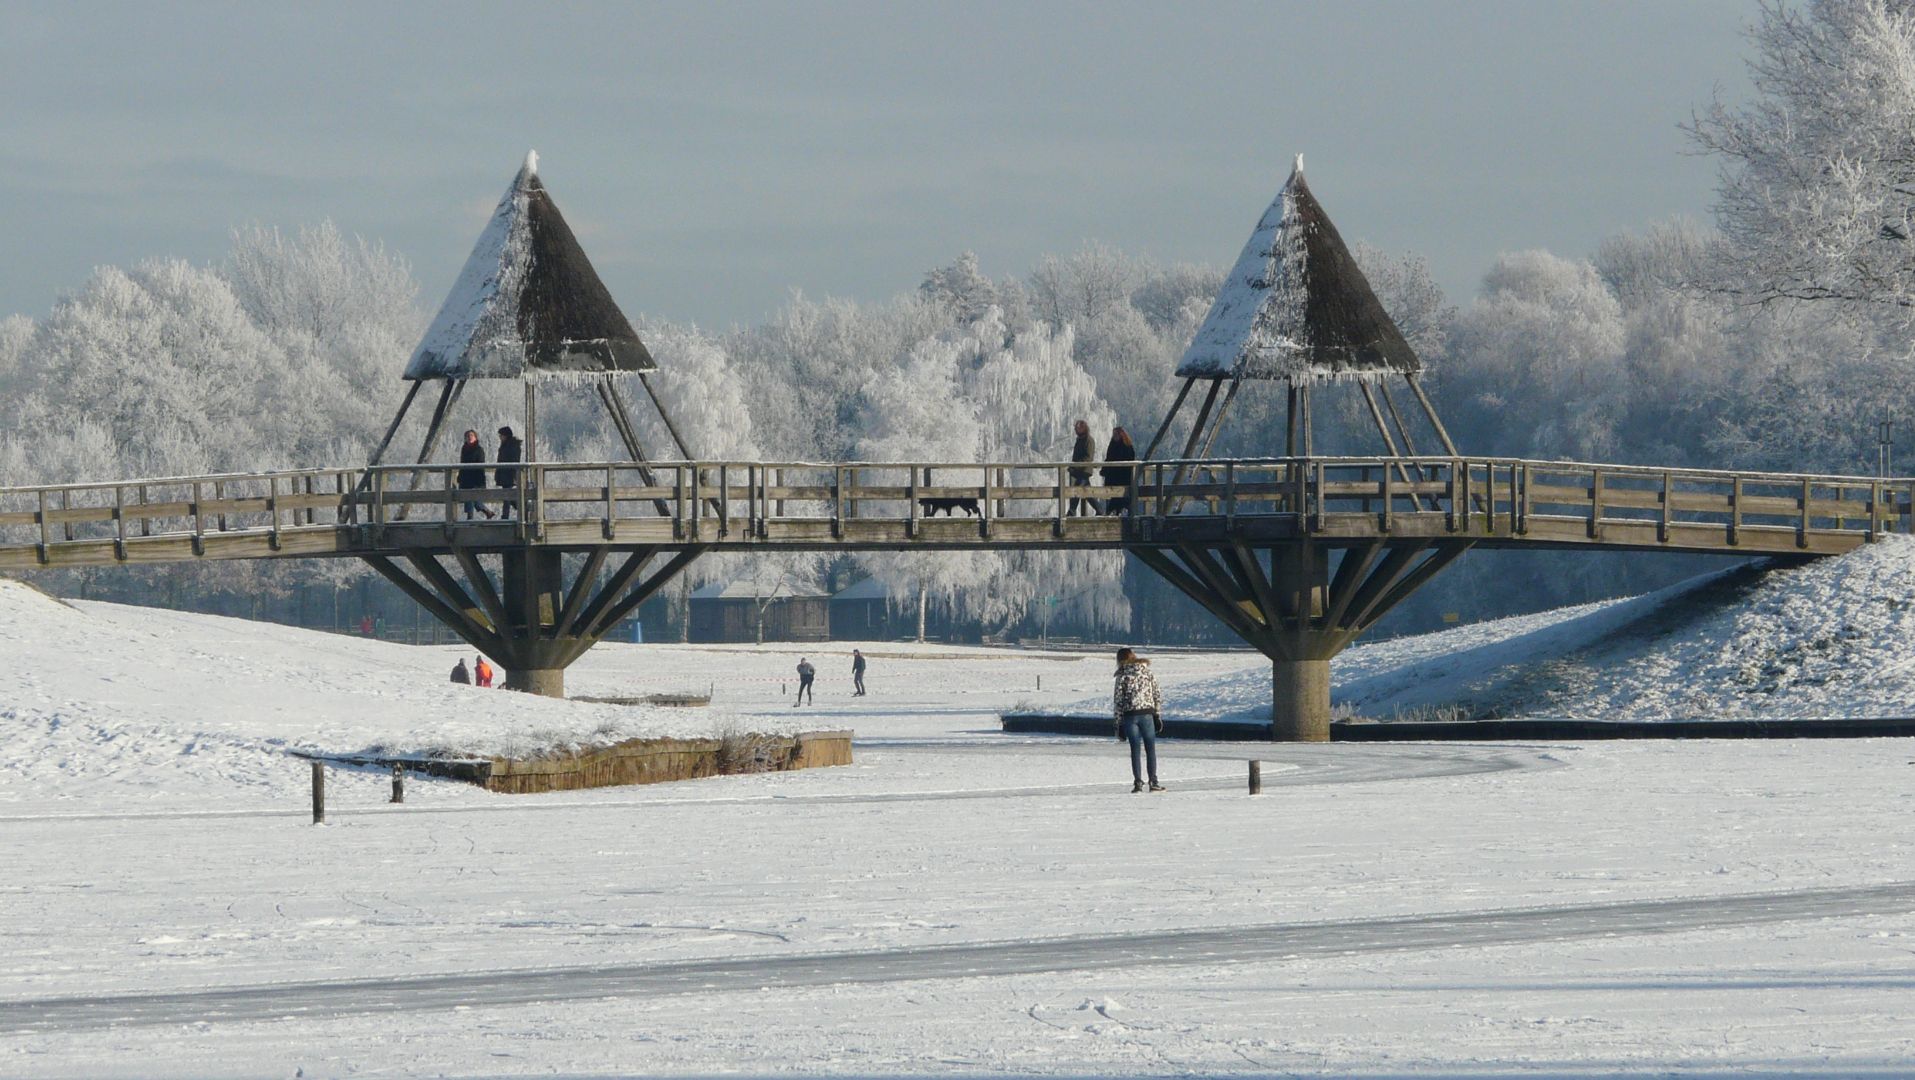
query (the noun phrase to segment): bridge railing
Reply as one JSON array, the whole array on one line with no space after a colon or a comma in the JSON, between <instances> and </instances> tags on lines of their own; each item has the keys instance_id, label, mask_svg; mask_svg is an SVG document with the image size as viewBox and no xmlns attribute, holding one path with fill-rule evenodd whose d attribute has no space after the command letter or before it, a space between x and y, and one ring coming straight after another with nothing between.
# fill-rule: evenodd
<instances>
[{"instance_id":1,"label":"bridge railing","mask_svg":"<svg viewBox=\"0 0 1915 1080\"><path fill-rule=\"evenodd\" d=\"M43 565L60 545L108 546L122 560L130 544L157 559L201 555L225 538L251 537L277 552L286 538L350 526L459 526L469 503L495 515L507 509L529 532L596 521L608 540L626 523L669 521L673 539L765 536L774 523L815 521L828 537L870 522L899 524L906 539L932 518L974 519L984 540L1015 521L1029 537L1083 535L1078 518L1128 514L1136 534L1173 519L1291 517L1303 530L1388 533L1401 528L1430 533L1732 547L1751 534L1811 536L1910 532L1915 480L1472 458L1314 458L1090 463L759 462L541 463L520 466L512 486L500 487L495 469L450 464L307 470L0 488L0 548L32 547Z\"/></svg>"}]
</instances>

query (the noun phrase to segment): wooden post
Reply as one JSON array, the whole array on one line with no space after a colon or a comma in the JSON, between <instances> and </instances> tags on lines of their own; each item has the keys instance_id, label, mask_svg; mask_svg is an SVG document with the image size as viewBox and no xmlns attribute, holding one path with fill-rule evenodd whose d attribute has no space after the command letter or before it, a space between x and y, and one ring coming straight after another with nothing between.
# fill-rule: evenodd
<instances>
[{"instance_id":1,"label":"wooden post","mask_svg":"<svg viewBox=\"0 0 1915 1080\"><path fill-rule=\"evenodd\" d=\"M1380 530L1387 533L1391 530L1393 515L1392 471L1386 463L1381 470L1381 494L1382 510Z\"/></svg>"},{"instance_id":2,"label":"wooden post","mask_svg":"<svg viewBox=\"0 0 1915 1080\"><path fill-rule=\"evenodd\" d=\"M70 515L63 514L62 536L64 540L70 542L74 540L73 522ZM61 509L66 512L71 510L71 489L61 489ZM224 514L221 518L221 529L224 530Z\"/></svg>"},{"instance_id":3,"label":"wooden post","mask_svg":"<svg viewBox=\"0 0 1915 1080\"><path fill-rule=\"evenodd\" d=\"M392 768L392 790L390 802L396 804L402 804L404 800L404 781L405 771L403 765L395 763Z\"/></svg>"},{"instance_id":4,"label":"wooden post","mask_svg":"<svg viewBox=\"0 0 1915 1080\"><path fill-rule=\"evenodd\" d=\"M124 511L124 489L116 485L114 489L114 517L116 529L116 558L123 561L126 557L126 548L127 532ZM273 548L278 549L277 528L277 514L275 513L275 521Z\"/></svg>"},{"instance_id":5,"label":"wooden post","mask_svg":"<svg viewBox=\"0 0 1915 1080\"><path fill-rule=\"evenodd\" d=\"M1061 538L1065 535L1066 526L1067 492L1069 482L1068 467L1059 464L1056 468L1056 479L1057 483L1055 512L1054 535Z\"/></svg>"},{"instance_id":6,"label":"wooden post","mask_svg":"<svg viewBox=\"0 0 1915 1080\"><path fill-rule=\"evenodd\" d=\"M983 539L991 539L992 531L993 508L991 494L991 468L988 464L982 466L983 482L980 501L981 515L981 527Z\"/></svg>"},{"instance_id":7,"label":"wooden post","mask_svg":"<svg viewBox=\"0 0 1915 1080\"><path fill-rule=\"evenodd\" d=\"M146 506L149 500L148 485L140 484L137 490L137 502L142 508ZM140 515L141 521L141 537L151 536L151 518L142 510ZM307 514L311 514L310 508Z\"/></svg>"},{"instance_id":8,"label":"wooden post","mask_svg":"<svg viewBox=\"0 0 1915 1080\"><path fill-rule=\"evenodd\" d=\"M834 538L841 538L843 534L844 508L843 473L842 466L834 466L832 476L832 534Z\"/></svg>"},{"instance_id":9,"label":"wooden post","mask_svg":"<svg viewBox=\"0 0 1915 1080\"><path fill-rule=\"evenodd\" d=\"M1800 525L1797 541L1797 547L1807 548L1811 524L1810 506L1812 491L1811 481L1806 477L1802 480L1801 489L1801 506Z\"/></svg>"},{"instance_id":10,"label":"wooden post","mask_svg":"<svg viewBox=\"0 0 1915 1080\"><path fill-rule=\"evenodd\" d=\"M224 506L226 486L224 481L215 481L214 492L215 501L221 504L221 508L217 518L217 531L222 533L228 531L227 517Z\"/></svg>"},{"instance_id":11,"label":"wooden post","mask_svg":"<svg viewBox=\"0 0 1915 1080\"><path fill-rule=\"evenodd\" d=\"M719 515L719 536L723 538L729 535L729 508L730 498L729 475L729 464L721 463L718 468L719 490L718 507Z\"/></svg>"},{"instance_id":12,"label":"wooden post","mask_svg":"<svg viewBox=\"0 0 1915 1080\"><path fill-rule=\"evenodd\" d=\"M1741 510L1743 481L1741 475L1737 475L1732 478L1730 501L1731 505L1731 512L1727 538L1730 546L1735 546L1739 544L1739 534L1741 523Z\"/></svg>"},{"instance_id":13,"label":"wooden post","mask_svg":"<svg viewBox=\"0 0 1915 1080\"><path fill-rule=\"evenodd\" d=\"M50 535L48 518L49 510L46 490L42 488L37 493L38 508L37 513L39 530L38 559L43 566L50 561Z\"/></svg>"},{"instance_id":14,"label":"wooden post","mask_svg":"<svg viewBox=\"0 0 1915 1080\"><path fill-rule=\"evenodd\" d=\"M1227 461L1225 467L1225 489L1224 496L1226 507L1225 514L1226 528L1234 528L1237 511L1235 460Z\"/></svg>"},{"instance_id":15,"label":"wooden post","mask_svg":"<svg viewBox=\"0 0 1915 1080\"><path fill-rule=\"evenodd\" d=\"M608 464L605 470L605 503L606 519L602 532L605 539L610 540L616 539L616 480L614 467Z\"/></svg>"},{"instance_id":16,"label":"wooden post","mask_svg":"<svg viewBox=\"0 0 1915 1080\"><path fill-rule=\"evenodd\" d=\"M1586 533L1590 539L1600 539L1600 524L1603 508L1603 473L1601 469L1594 469L1591 475L1591 501L1590 516Z\"/></svg>"},{"instance_id":17,"label":"wooden post","mask_svg":"<svg viewBox=\"0 0 1915 1080\"><path fill-rule=\"evenodd\" d=\"M690 468L689 497L689 536L695 540L700 539L700 527L702 516L701 480L703 471L695 466Z\"/></svg>"},{"instance_id":18,"label":"wooden post","mask_svg":"<svg viewBox=\"0 0 1915 1080\"><path fill-rule=\"evenodd\" d=\"M325 824L325 775L323 762L314 759L311 763L312 806L313 824Z\"/></svg>"},{"instance_id":19,"label":"wooden post","mask_svg":"<svg viewBox=\"0 0 1915 1080\"><path fill-rule=\"evenodd\" d=\"M919 471L916 465L907 467L907 501L906 534L907 538L914 538L918 535L919 505Z\"/></svg>"},{"instance_id":20,"label":"wooden post","mask_svg":"<svg viewBox=\"0 0 1915 1080\"><path fill-rule=\"evenodd\" d=\"M1262 790L1261 763L1257 760L1249 760L1248 765L1248 793L1253 796L1261 794Z\"/></svg>"},{"instance_id":21,"label":"wooden post","mask_svg":"<svg viewBox=\"0 0 1915 1080\"><path fill-rule=\"evenodd\" d=\"M1526 535L1528 522L1530 515L1531 479L1531 471L1529 463L1525 462L1520 465L1519 499L1516 514L1518 535Z\"/></svg>"},{"instance_id":22,"label":"wooden post","mask_svg":"<svg viewBox=\"0 0 1915 1080\"><path fill-rule=\"evenodd\" d=\"M785 512L784 499L780 496L773 500L772 514L776 517L783 517ZM773 470L772 483L774 487L783 488L784 484L783 471L781 467Z\"/></svg>"},{"instance_id":23,"label":"wooden post","mask_svg":"<svg viewBox=\"0 0 1915 1080\"><path fill-rule=\"evenodd\" d=\"M1658 527L1658 542L1668 543L1672 511L1673 480L1672 473L1665 471L1662 475L1662 487L1661 512Z\"/></svg>"},{"instance_id":24,"label":"wooden post","mask_svg":"<svg viewBox=\"0 0 1915 1080\"><path fill-rule=\"evenodd\" d=\"M687 495L685 481L685 468L681 465L673 465L674 477L673 487L674 501L673 538L683 538L685 534L685 526Z\"/></svg>"},{"instance_id":25,"label":"wooden post","mask_svg":"<svg viewBox=\"0 0 1915 1080\"><path fill-rule=\"evenodd\" d=\"M1869 520L1867 534L1870 542L1875 541L1879 535L1880 523L1880 510L1882 494L1882 485L1879 480L1871 484L1868 500L1868 508Z\"/></svg>"},{"instance_id":26,"label":"wooden post","mask_svg":"<svg viewBox=\"0 0 1915 1080\"><path fill-rule=\"evenodd\" d=\"M196 480L192 485L192 497L191 510L193 518L193 528L191 545L193 553L197 556L204 553L203 540L203 515L201 510L202 492L202 484Z\"/></svg>"}]
</instances>

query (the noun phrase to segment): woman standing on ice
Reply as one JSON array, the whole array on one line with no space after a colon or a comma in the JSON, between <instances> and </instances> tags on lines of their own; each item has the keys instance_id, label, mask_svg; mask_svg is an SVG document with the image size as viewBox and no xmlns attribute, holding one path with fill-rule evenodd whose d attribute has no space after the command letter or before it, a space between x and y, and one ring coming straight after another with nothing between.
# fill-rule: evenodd
<instances>
[{"instance_id":1,"label":"woman standing on ice","mask_svg":"<svg viewBox=\"0 0 1915 1080\"><path fill-rule=\"evenodd\" d=\"M461 465L482 464L486 463L486 453L475 430L466 430L460 453ZM483 489L486 485L485 480L486 469L482 468L468 468L459 469L457 476L457 486L463 490ZM495 516L493 512L481 505L477 500L464 501L464 517L469 520L473 518L475 511L490 519Z\"/></svg>"},{"instance_id":2,"label":"woman standing on ice","mask_svg":"<svg viewBox=\"0 0 1915 1080\"><path fill-rule=\"evenodd\" d=\"M1117 739L1129 741L1134 793L1144 792L1146 779L1142 757L1147 757L1149 792L1166 791L1157 779L1156 736L1161 733L1161 694L1146 659L1140 658L1129 648L1122 648L1117 655L1118 666L1115 674L1114 711Z\"/></svg>"}]
</instances>

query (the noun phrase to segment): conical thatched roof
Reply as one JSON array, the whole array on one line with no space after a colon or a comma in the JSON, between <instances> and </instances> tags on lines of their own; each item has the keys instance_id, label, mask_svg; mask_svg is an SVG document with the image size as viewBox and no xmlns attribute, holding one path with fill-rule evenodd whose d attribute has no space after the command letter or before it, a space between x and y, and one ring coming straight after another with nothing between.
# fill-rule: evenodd
<instances>
[{"instance_id":1,"label":"conical thatched roof","mask_svg":"<svg viewBox=\"0 0 1915 1080\"><path fill-rule=\"evenodd\" d=\"M447 299L408 364L404 378L516 378L541 374L652 370L656 367L642 341L611 297L537 175L537 154L530 154L479 239Z\"/></svg>"},{"instance_id":2,"label":"conical thatched roof","mask_svg":"<svg viewBox=\"0 0 1915 1080\"><path fill-rule=\"evenodd\" d=\"M1420 361L1376 297L1335 228L1307 186L1299 154L1292 175L1259 222L1178 367L1179 377L1215 378L1232 376L1299 381L1328 378L1368 377L1421 371Z\"/></svg>"}]
</instances>

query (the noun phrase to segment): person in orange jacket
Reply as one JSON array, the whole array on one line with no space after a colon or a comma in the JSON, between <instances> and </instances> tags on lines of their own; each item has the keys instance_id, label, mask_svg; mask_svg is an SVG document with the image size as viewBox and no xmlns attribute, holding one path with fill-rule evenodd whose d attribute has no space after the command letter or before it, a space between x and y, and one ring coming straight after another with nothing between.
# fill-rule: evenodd
<instances>
[{"instance_id":1,"label":"person in orange jacket","mask_svg":"<svg viewBox=\"0 0 1915 1080\"><path fill-rule=\"evenodd\" d=\"M476 659L476 665L474 670L476 687L492 687L494 670L482 655Z\"/></svg>"}]
</instances>

